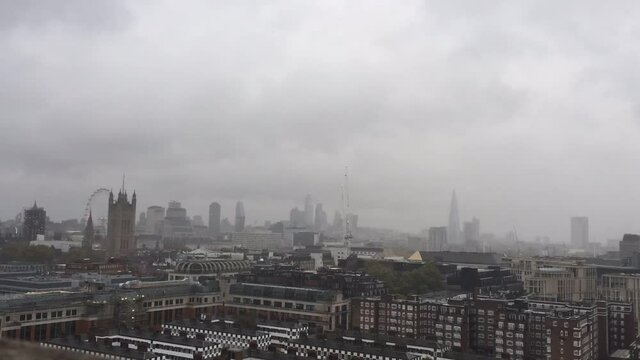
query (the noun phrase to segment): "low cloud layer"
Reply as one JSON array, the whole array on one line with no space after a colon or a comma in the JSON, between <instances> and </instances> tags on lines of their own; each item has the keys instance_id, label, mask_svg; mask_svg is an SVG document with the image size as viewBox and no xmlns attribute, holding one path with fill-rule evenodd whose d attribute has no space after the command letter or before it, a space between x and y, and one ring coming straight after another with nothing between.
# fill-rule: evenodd
<instances>
[{"instance_id":1,"label":"low cloud layer","mask_svg":"<svg viewBox=\"0 0 640 360\"><path fill-rule=\"evenodd\" d=\"M243 199L249 223L282 218L309 193L332 210L340 207L340 187L345 164L350 168L353 205L364 225L413 231L445 224L451 191L457 188L462 218L480 217L482 230L502 234L515 226L523 237L547 235L560 242L568 238L570 216L585 215L591 218L592 240L600 241L640 230L640 141L638 90L640 83L637 2L624 1L612 6L596 1L455 2L393 1L282 1L258 2L196 1L71 1L49 2L17 0L0 2L0 158L3 166L1 219L10 218L35 199L56 219L81 217L87 196L97 187L119 187L122 172L127 172L127 186L137 191L141 208L180 199L192 215L205 213L211 200L223 203L223 216L232 216L234 201Z\"/></svg>"}]
</instances>

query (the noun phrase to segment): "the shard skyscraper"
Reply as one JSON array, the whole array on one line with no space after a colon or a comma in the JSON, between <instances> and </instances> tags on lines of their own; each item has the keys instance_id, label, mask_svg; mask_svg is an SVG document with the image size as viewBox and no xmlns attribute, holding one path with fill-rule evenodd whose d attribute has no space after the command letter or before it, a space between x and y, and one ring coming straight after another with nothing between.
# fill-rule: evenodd
<instances>
[{"instance_id":1,"label":"the shard skyscraper","mask_svg":"<svg viewBox=\"0 0 640 360\"><path fill-rule=\"evenodd\" d=\"M459 215L457 197L454 189L452 196L449 217L449 222L447 230L447 241L452 244L457 244L461 243L461 236Z\"/></svg>"}]
</instances>

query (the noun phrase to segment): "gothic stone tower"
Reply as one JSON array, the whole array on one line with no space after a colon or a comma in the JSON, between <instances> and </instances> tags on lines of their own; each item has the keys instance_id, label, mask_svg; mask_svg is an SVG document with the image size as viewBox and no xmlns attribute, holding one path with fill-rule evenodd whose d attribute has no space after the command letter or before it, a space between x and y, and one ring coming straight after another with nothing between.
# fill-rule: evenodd
<instances>
[{"instance_id":1,"label":"gothic stone tower","mask_svg":"<svg viewBox=\"0 0 640 360\"><path fill-rule=\"evenodd\" d=\"M126 192L123 188L118 194L117 198L114 202L114 197L113 192L110 193L109 200L108 218L107 241L107 256L112 257L118 257L125 256L134 252L136 248L135 233L136 201L135 190L129 203Z\"/></svg>"}]
</instances>

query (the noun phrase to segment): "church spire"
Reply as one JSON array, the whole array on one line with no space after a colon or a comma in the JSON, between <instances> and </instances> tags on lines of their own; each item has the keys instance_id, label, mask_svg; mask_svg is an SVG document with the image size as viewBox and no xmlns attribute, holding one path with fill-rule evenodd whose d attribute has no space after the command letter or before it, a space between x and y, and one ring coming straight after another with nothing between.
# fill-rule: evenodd
<instances>
[{"instance_id":1,"label":"church spire","mask_svg":"<svg viewBox=\"0 0 640 360\"><path fill-rule=\"evenodd\" d=\"M83 247L91 249L95 236L95 232L92 217L92 212L90 208L90 211L84 231Z\"/></svg>"}]
</instances>

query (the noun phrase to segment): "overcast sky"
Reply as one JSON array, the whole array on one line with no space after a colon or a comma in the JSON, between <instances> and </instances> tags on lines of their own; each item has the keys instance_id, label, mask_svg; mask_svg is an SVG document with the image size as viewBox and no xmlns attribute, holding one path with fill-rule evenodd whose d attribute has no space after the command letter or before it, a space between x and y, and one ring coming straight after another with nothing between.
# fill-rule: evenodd
<instances>
[{"instance_id":1,"label":"overcast sky","mask_svg":"<svg viewBox=\"0 0 640 360\"><path fill-rule=\"evenodd\" d=\"M301 206L307 192L326 205L330 220L339 204L344 165L349 165L352 204L363 225L414 231L446 224L451 191L457 189L462 220L478 216L483 231L503 234L515 226L522 237L548 235L560 242L569 237L569 216L590 216L592 240L602 240L640 231L640 48L639 1L566 1L172 1L0 0L0 145L1 175L0 219L9 219L36 199L55 220L82 216L87 196L98 187L119 188L123 171L127 173L127 188L137 190L139 211L174 200L182 201L191 215L205 214L211 200L223 204L223 217L231 217L236 199L244 200L248 223L287 218L291 206ZM93 206L106 208L105 198Z\"/></svg>"}]
</instances>

